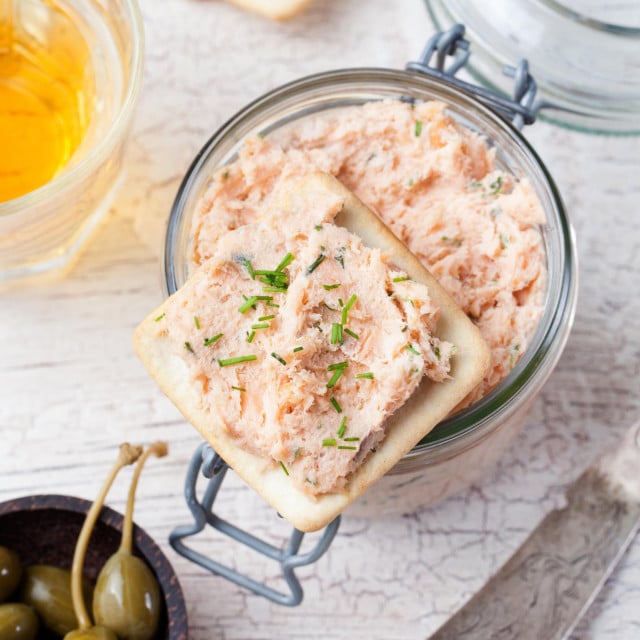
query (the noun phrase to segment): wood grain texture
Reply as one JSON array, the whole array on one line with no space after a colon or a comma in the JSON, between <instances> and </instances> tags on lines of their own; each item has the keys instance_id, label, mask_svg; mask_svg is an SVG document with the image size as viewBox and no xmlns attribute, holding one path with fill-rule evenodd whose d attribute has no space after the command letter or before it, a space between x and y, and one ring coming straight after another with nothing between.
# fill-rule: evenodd
<instances>
[{"instance_id":1,"label":"wood grain texture","mask_svg":"<svg viewBox=\"0 0 640 640\"><path fill-rule=\"evenodd\" d=\"M246 593L184 561L167 546L168 531L190 519L181 494L185 468L200 439L152 383L130 348L133 328L161 299L159 255L166 217L181 178L195 153L218 126L248 101L279 84L316 71L349 66L400 66L417 56L432 29L421 0L319 0L297 19L280 25L214 0L141 0L147 43L145 79L127 158L127 178L107 220L66 280L0 294L0 501L33 493L65 493L92 499L121 439L146 442L162 437L170 442L170 457L149 463L139 488L135 520L160 543L179 575L188 605L193 640L329 639L424 638L465 602L510 555L545 514L560 506L565 487L607 446L612 445L640 412L640 295L639 138L594 137L538 123L527 134L557 180L577 232L580 256L580 294L574 330L558 367L533 406L525 429L499 464L476 485L437 506L395 516L346 517L328 555L299 573L306 593L302 606L288 610ZM640 544L637 540L573 637L630 639L640 637ZM241 483L229 477L219 504L225 516L276 543L289 534L272 511ZM207 553L277 582L268 563L214 535L199 543ZM109 505L123 511L127 484L123 474L110 493Z\"/></svg>"}]
</instances>

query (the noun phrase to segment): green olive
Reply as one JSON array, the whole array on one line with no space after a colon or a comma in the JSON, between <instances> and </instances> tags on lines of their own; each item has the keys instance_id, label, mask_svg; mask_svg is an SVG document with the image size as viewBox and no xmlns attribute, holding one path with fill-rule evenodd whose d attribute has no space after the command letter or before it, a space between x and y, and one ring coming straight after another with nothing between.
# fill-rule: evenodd
<instances>
[{"instance_id":1,"label":"green olive","mask_svg":"<svg viewBox=\"0 0 640 640\"><path fill-rule=\"evenodd\" d=\"M64 636L64 640L118 640L118 639L115 633L109 629L102 626L96 626L86 629L79 629L71 631Z\"/></svg>"},{"instance_id":2,"label":"green olive","mask_svg":"<svg viewBox=\"0 0 640 640\"><path fill-rule=\"evenodd\" d=\"M107 626L121 638L128 640L148 640L154 636L157 630L162 603L159 585L152 572L143 560L124 551L120 550L109 559L102 569L97 580L93 600L93 611L96 623Z\"/></svg>"},{"instance_id":3,"label":"green olive","mask_svg":"<svg viewBox=\"0 0 640 640\"><path fill-rule=\"evenodd\" d=\"M25 569L25 574L20 593L20 600L34 608L46 627L61 636L78 627L78 623L73 609L71 597L71 575L69 571L48 565L33 565ZM84 600L91 603L92 591L89 582L83 581Z\"/></svg>"},{"instance_id":4,"label":"green olive","mask_svg":"<svg viewBox=\"0 0 640 640\"><path fill-rule=\"evenodd\" d=\"M0 545L0 602L2 602L10 596L19 583L22 575L22 568L17 553L6 547Z\"/></svg>"},{"instance_id":5,"label":"green olive","mask_svg":"<svg viewBox=\"0 0 640 640\"><path fill-rule=\"evenodd\" d=\"M37 634L39 625L37 616L33 609L25 604L13 603L0 604L0 637L3 640L34 640Z\"/></svg>"}]
</instances>

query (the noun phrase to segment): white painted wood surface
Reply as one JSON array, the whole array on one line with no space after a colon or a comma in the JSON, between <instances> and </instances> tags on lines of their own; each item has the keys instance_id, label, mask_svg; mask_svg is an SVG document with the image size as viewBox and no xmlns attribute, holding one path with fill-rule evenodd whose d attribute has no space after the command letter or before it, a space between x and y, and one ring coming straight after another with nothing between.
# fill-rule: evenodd
<instances>
[{"instance_id":1,"label":"white painted wood surface","mask_svg":"<svg viewBox=\"0 0 640 640\"><path fill-rule=\"evenodd\" d=\"M347 66L399 66L416 57L432 28L421 0L320 0L302 17L285 25L273 24L215 0L141 0L148 42L145 81L127 158L127 178L108 219L71 273L61 281L0 294L0 501L37 492L65 493L92 498L122 439L142 442L165 437L171 444L170 458L150 463L140 485L135 519L163 546L177 571L188 603L191 635L195 640L424 638L466 601L507 558L546 512L561 503L564 489L605 447L613 444L640 411L640 138L592 137L539 123L527 133L559 184L577 232L580 252L580 297L574 331L558 368L533 406L527 427L496 469L490 470L480 483L439 505L396 517L346 518L330 552L315 566L301 571L306 597L301 607L290 609L273 605L197 568L175 554L166 541L171 528L190 521L182 496L183 473L199 438L152 383L133 354L130 341L134 325L161 300L159 254L166 216L180 180L198 148L233 112L268 89L308 73ZM640 540L636 540L573 637L632 639L640 637ZM235 481L224 493L223 513L276 542L286 530L253 493ZM210 536L199 547L216 558L251 570L277 584L276 570L219 537ZM109 504L122 511L126 491L124 479L112 492Z\"/></svg>"}]
</instances>

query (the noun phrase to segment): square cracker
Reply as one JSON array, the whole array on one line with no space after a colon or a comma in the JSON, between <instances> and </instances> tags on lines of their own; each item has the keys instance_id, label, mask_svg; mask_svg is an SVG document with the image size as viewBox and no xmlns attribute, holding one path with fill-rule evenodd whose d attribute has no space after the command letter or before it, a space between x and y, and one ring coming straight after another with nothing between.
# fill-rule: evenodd
<instances>
[{"instance_id":1,"label":"square cracker","mask_svg":"<svg viewBox=\"0 0 640 640\"><path fill-rule=\"evenodd\" d=\"M489 367L490 357L489 351L477 328L411 252L372 212L335 178L321 173L312 173L298 181L277 208L281 211L295 213L316 193L329 191L340 197L344 204L335 219L335 223L358 235L365 246L379 249L392 258L391 262L414 280L427 286L431 298L441 308L435 336L456 345L456 351L451 360L450 380L436 383L424 378L405 404L386 420L384 440L351 475L343 492L310 496L295 487L275 461L254 455L239 447L221 426L216 415L203 408L197 388L193 383L186 362L172 351L169 338L157 334L156 318L171 304L171 297L148 316L137 328L134 337L134 349L163 392L173 401L187 419L240 477L252 487L286 519L298 529L307 532L317 530L327 525L354 500L388 471L436 425L445 418L482 379ZM201 277L197 271L191 278Z\"/></svg>"}]
</instances>

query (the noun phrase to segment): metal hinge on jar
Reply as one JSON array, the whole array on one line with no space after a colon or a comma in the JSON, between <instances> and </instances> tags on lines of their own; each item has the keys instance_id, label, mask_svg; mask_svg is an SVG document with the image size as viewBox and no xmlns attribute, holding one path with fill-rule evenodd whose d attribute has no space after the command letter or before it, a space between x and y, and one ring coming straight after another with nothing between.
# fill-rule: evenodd
<instances>
[{"instance_id":1,"label":"metal hinge on jar","mask_svg":"<svg viewBox=\"0 0 640 640\"><path fill-rule=\"evenodd\" d=\"M457 78L455 74L467 64L471 54L469 41L464 38L465 28L463 24L456 24L447 31L436 33L427 43L418 61L408 63L405 69L419 72L450 84L476 97L481 102L514 124L519 130L525 125L534 123L538 112L542 107L551 106L542 101L536 101L537 83L529 72L529 65L527 59L521 59L515 67L507 66L503 69L504 74L514 79L513 98L507 98L488 89Z\"/></svg>"}]
</instances>

